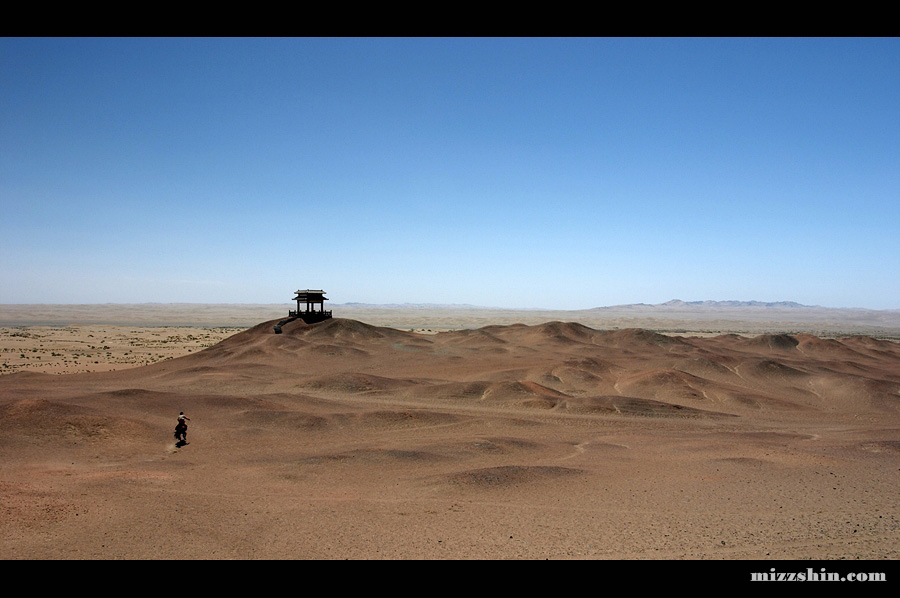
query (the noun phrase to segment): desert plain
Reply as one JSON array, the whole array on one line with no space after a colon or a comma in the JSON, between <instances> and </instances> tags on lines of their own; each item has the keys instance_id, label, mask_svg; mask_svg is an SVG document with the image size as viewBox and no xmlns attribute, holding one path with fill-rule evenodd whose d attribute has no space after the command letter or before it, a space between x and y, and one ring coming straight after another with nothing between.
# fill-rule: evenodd
<instances>
[{"instance_id":1,"label":"desert plain","mask_svg":"<svg viewBox=\"0 0 900 598\"><path fill-rule=\"evenodd\" d=\"M274 332L289 306L0 306L0 558L11 559L528 559L896 560L900 555L900 328L898 312L816 312L781 306L665 306L560 312L421 307L335 306L333 319L311 325L296 319ZM181 410L190 418L187 445L176 446L173 427Z\"/></svg>"}]
</instances>

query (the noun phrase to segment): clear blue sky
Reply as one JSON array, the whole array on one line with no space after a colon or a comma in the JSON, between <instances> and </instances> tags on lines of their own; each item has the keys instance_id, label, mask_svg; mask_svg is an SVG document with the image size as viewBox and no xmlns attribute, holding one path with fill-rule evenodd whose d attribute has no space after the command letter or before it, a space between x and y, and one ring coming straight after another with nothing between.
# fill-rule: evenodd
<instances>
[{"instance_id":1,"label":"clear blue sky","mask_svg":"<svg viewBox=\"0 0 900 598\"><path fill-rule=\"evenodd\" d=\"M675 299L791 301L835 307L900 308L900 39L5 39L0 40L0 303L97 303L144 302L289 303L297 288L324 288L334 303L467 303L486 306L580 308Z\"/></svg>"}]
</instances>

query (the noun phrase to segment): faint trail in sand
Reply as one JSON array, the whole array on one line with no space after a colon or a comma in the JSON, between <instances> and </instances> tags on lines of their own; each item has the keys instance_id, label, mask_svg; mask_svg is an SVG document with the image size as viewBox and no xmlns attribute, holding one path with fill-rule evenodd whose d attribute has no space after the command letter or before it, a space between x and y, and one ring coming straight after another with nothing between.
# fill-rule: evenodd
<instances>
[{"instance_id":1,"label":"faint trail in sand","mask_svg":"<svg viewBox=\"0 0 900 598\"><path fill-rule=\"evenodd\" d=\"M807 385L809 389L820 401L824 399L823 395L815 388L814 383L814 379L811 378L807 380Z\"/></svg>"},{"instance_id":2,"label":"faint trail in sand","mask_svg":"<svg viewBox=\"0 0 900 598\"><path fill-rule=\"evenodd\" d=\"M733 368L726 365L725 367L729 369L742 380L742 381L747 382L746 378L740 373L739 368L740 364L736 364Z\"/></svg>"},{"instance_id":3,"label":"faint trail in sand","mask_svg":"<svg viewBox=\"0 0 900 598\"><path fill-rule=\"evenodd\" d=\"M554 460L557 461L563 461L571 459L580 456L584 454L587 446L593 442L590 440L586 440L573 446L574 452Z\"/></svg>"},{"instance_id":4,"label":"faint trail in sand","mask_svg":"<svg viewBox=\"0 0 900 598\"><path fill-rule=\"evenodd\" d=\"M593 444L598 444L607 447L612 447L626 449L630 449L627 445L616 443L603 442L602 437L595 437L597 438L582 441L572 446L573 450L570 453L558 458L543 460L547 462L555 462L564 461L579 457L585 454L589 446Z\"/></svg>"}]
</instances>

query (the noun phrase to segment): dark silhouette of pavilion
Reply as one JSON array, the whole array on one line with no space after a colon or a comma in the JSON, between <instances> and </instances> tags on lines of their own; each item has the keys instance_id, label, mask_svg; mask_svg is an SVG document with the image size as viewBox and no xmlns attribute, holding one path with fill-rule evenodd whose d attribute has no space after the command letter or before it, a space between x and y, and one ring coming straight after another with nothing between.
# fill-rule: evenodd
<instances>
[{"instance_id":1,"label":"dark silhouette of pavilion","mask_svg":"<svg viewBox=\"0 0 900 598\"><path fill-rule=\"evenodd\" d=\"M281 327L285 324L298 318L309 324L332 318L332 310L324 310L324 301L328 300L324 295L324 290L296 290L296 296L292 299L297 302L297 307L296 311L290 309L288 319L279 322L275 327L275 333L281 333ZM301 304L305 304L305 310L301 309ZM318 310L314 309L316 305L320 306Z\"/></svg>"},{"instance_id":2,"label":"dark silhouette of pavilion","mask_svg":"<svg viewBox=\"0 0 900 598\"><path fill-rule=\"evenodd\" d=\"M300 317L307 323L318 322L332 317L332 311L324 311L324 301L328 300L324 295L324 290L308 290L296 290L296 295L293 299L297 302L297 311L289 311L289 317ZM305 303L306 307L305 311L301 311L301 303ZM314 309L317 303L319 306L319 310Z\"/></svg>"}]
</instances>

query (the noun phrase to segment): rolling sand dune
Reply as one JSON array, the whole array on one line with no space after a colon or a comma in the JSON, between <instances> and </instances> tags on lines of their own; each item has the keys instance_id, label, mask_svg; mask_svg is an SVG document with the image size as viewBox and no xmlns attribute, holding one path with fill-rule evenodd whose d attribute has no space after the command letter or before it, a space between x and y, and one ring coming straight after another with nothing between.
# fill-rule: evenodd
<instances>
[{"instance_id":1,"label":"rolling sand dune","mask_svg":"<svg viewBox=\"0 0 900 598\"><path fill-rule=\"evenodd\" d=\"M575 322L497 325L422 335L342 317L311 325L296 319L275 335L273 319L189 354L139 367L59 376L28 371L0 376L0 555L4 558L301 558L900 559L900 344L866 337L825 339L808 334L672 336L641 329L600 330ZM187 446L177 447L172 432L179 410L191 417Z\"/></svg>"}]
</instances>

